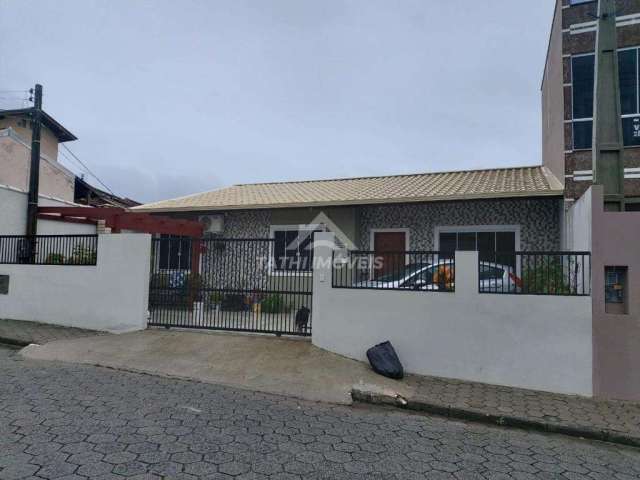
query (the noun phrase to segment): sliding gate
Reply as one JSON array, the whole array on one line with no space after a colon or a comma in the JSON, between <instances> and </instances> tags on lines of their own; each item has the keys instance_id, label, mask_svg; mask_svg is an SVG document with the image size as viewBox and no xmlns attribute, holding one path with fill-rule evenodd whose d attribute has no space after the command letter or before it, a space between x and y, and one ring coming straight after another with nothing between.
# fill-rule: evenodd
<instances>
[{"instance_id":1,"label":"sliding gate","mask_svg":"<svg viewBox=\"0 0 640 480\"><path fill-rule=\"evenodd\" d=\"M150 318L148 324L154 326L211 329L309 336L311 331L312 273L309 266L295 261L283 262L275 257L274 239L196 239L176 237L153 239L149 302Z\"/></svg>"}]
</instances>

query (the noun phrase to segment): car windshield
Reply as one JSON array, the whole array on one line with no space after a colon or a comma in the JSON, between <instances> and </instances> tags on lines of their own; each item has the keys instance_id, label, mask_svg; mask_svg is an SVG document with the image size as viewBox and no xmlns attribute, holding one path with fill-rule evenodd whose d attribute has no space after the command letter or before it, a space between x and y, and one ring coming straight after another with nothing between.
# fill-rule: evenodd
<instances>
[{"instance_id":1,"label":"car windshield","mask_svg":"<svg viewBox=\"0 0 640 480\"><path fill-rule=\"evenodd\" d=\"M412 275L422 269L430 265L426 263L416 263L414 264L409 264L405 266L401 269L397 271L390 272L381 276L377 277L375 280L378 282L394 282L405 279L408 276Z\"/></svg>"}]
</instances>

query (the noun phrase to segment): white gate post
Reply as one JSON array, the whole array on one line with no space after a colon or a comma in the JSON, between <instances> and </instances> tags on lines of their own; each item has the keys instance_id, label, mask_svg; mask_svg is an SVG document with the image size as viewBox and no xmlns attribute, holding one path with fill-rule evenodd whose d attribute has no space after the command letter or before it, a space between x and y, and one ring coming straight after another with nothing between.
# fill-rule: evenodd
<instances>
[{"instance_id":1,"label":"white gate post","mask_svg":"<svg viewBox=\"0 0 640 480\"><path fill-rule=\"evenodd\" d=\"M322 232L314 234L313 251L313 284L312 307L312 343L316 344L316 339L320 338L324 335L331 334L330 332L325 332L327 322L323 322L323 307L330 299L332 280L332 256L335 246L335 234L328 232Z\"/></svg>"}]
</instances>

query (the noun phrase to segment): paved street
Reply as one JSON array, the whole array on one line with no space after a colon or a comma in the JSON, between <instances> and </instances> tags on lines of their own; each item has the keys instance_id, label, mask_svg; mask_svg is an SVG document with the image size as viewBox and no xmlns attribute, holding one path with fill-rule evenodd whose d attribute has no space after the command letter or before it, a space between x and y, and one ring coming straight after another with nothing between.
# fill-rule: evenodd
<instances>
[{"instance_id":1,"label":"paved street","mask_svg":"<svg viewBox=\"0 0 640 480\"><path fill-rule=\"evenodd\" d=\"M280 397L205 384L127 373L89 366L67 365L23 360L11 350L0 348L0 479L27 478L162 478L260 479L379 478L402 479L423 478L446 479L625 479L640 478L640 450L569 438L451 421L442 418L413 415L395 410L307 403Z\"/></svg>"}]
</instances>

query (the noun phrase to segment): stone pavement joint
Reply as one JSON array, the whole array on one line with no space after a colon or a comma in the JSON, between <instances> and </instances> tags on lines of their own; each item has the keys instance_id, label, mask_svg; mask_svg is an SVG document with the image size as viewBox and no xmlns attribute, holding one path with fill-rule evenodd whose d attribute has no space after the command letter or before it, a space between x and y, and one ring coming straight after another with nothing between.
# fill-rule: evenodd
<instances>
[{"instance_id":1,"label":"stone pavement joint","mask_svg":"<svg viewBox=\"0 0 640 480\"><path fill-rule=\"evenodd\" d=\"M44 344L52 341L65 339L78 338L99 335L104 335L107 333L71 327L67 327L30 321L4 319L0 319L0 343L10 344L20 346L25 346L31 344Z\"/></svg>"},{"instance_id":2,"label":"stone pavement joint","mask_svg":"<svg viewBox=\"0 0 640 480\"><path fill-rule=\"evenodd\" d=\"M412 393L405 398L385 392L355 387L352 392L353 400L372 404L386 405L471 421L556 433L614 443L640 447L640 402L601 400L583 397L434 377L410 375L402 383L410 388L404 390Z\"/></svg>"},{"instance_id":3,"label":"stone pavement joint","mask_svg":"<svg viewBox=\"0 0 640 480\"><path fill-rule=\"evenodd\" d=\"M465 422L366 405L349 406L299 401L291 398L209 384L128 373L91 366L24 359L13 350L0 350L0 479L103 479L124 480L128 478L195 480L199 478L237 480L397 480L426 479L455 480L556 480L589 479L625 480L640 477L640 450L567 437Z\"/></svg>"}]
</instances>

